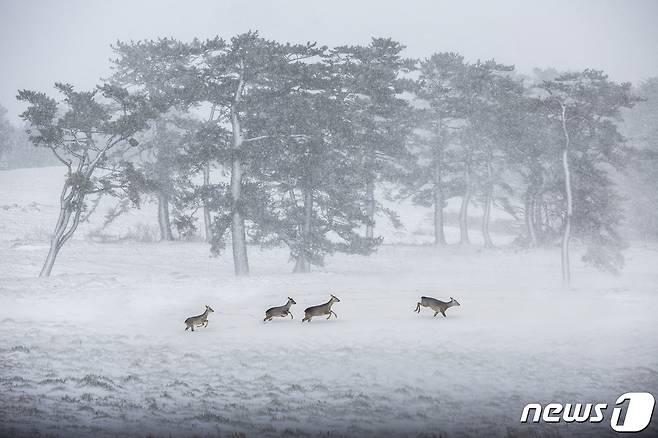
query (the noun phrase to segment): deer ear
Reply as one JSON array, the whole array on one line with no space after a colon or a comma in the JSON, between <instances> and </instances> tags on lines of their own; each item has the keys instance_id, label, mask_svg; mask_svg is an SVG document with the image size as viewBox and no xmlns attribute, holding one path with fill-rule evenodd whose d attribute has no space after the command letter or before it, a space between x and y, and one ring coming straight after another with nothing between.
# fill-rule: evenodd
<instances>
[{"instance_id":1,"label":"deer ear","mask_svg":"<svg viewBox=\"0 0 658 438\"><path fill-rule=\"evenodd\" d=\"M449 298L452 300L454 300L454 298L452 297Z\"/></svg>"}]
</instances>

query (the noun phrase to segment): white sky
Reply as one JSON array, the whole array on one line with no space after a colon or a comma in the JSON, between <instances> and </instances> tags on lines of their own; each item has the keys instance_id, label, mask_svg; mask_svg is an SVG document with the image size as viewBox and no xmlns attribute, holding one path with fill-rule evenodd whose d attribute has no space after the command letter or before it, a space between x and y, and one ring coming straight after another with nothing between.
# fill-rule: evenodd
<instances>
[{"instance_id":1,"label":"white sky","mask_svg":"<svg viewBox=\"0 0 658 438\"><path fill-rule=\"evenodd\" d=\"M27 88L51 92L54 81L69 82L80 88L94 87L100 78L109 74L110 45L113 41L171 36L181 39L206 38L218 35L225 38L250 29L259 30L265 38L294 42L316 41L328 45L367 43L371 36L389 36L408 46L406 56L421 57L440 51L458 51L469 60L490 58L516 65L521 72L530 72L532 68L552 66L562 70L577 70L589 67L605 70L614 80L634 82L658 74L658 0L570 0L428 1L288 0L269 1L261 0L160 0L138 1L121 0L105 1L79 0L0 0L0 104L8 109L13 122L17 122L22 106L14 99L18 89Z\"/></svg>"}]
</instances>

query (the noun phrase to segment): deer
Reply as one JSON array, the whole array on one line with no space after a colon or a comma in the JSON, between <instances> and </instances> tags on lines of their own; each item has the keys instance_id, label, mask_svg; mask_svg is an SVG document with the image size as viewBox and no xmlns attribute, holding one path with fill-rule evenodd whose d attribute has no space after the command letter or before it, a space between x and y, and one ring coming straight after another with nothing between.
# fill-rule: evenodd
<instances>
[{"instance_id":1,"label":"deer","mask_svg":"<svg viewBox=\"0 0 658 438\"><path fill-rule=\"evenodd\" d=\"M187 318L184 322L186 325L185 332L190 328L193 333L195 325L200 328L201 326L208 327L208 314L215 312L210 306L206 305L205 310L201 315L194 316Z\"/></svg>"},{"instance_id":2,"label":"deer","mask_svg":"<svg viewBox=\"0 0 658 438\"><path fill-rule=\"evenodd\" d=\"M273 317L285 317L290 315L291 319L294 319L293 314L289 311L292 304L297 304L293 298L287 296L288 300L284 306L273 307L268 309L265 314L265 319L262 321L264 322L272 320Z\"/></svg>"},{"instance_id":3,"label":"deer","mask_svg":"<svg viewBox=\"0 0 658 438\"><path fill-rule=\"evenodd\" d=\"M452 299L448 302L444 302L434 298L422 296L421 301L417 303L416 309L413 310L419 314L421 306L430 308L435 311L434 316L435 318L440 312L445 318L446 316L445 311L449 308L455 306L460 306L460 303L452 297L449 298Z\"/></svg>"},{"instance_id":4,"label":"deer","mask_svg":"<svg viewBox=\"0 0 658 438\"><path fill-rule=\"evenodd\" d=\"M340 299L333 295L330 295L331 297L327 303L319 305L308 307L305 311L305 316L302 322L306 321L311 322L313 316L328 315L327 320L331 318L332 313L336 319L337 315L331 308L334 302L340 302Z\"/></svg>"}]
</instances>

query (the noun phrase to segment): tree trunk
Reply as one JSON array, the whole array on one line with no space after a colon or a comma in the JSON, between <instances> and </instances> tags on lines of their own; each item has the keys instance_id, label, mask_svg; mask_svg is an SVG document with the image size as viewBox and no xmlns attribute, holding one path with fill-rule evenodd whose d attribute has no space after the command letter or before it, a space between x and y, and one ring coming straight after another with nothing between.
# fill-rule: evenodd
<instances>
[{"instance_id":1,"label":"tree trunk","mask_svg":"<svg viewBox=\"0 0 658 438\"><path fill-rule=\"evenodd\" d=\"M62 246L60 243L66 226L66 222L68 222L70 216L70 212L68 213L63 210L60 214L60 218L51 237L50 246L48 254L40 272L39 277L49 277L51 273L56 259Z\"/></svg>"},{"instance_id":2,"label":"tree trunk","mask_svg":"<svg viewBox=\"0 0 658 438\"><path fill-rule=\"evenodd\" d=\"M310 261L304 251L308 251L311 243L313 200L312 192L308 190L304 192L304 220L302 230L302 238L305 246L298 256L296 262L293 272L296 273L306 273L310 272Z\"/></svg>"},{"instance_id":3,"label":"tree trunk","mask_svg":"<svg viewBox=\"0 0 658 438\"><path fill-rule=\"evenodd\" d=\"M83 192L74 192L75 188L66 182L62 190L60 197L60 211L57 222L50 241L50 246L48 254L40 272L39 277L49 277L51 273L56 259L62 247L72 236L77 229L79 224L82 211L82 207L85 195ZM71 217L75 211L72 224ZM75 196L75 201L72 200Z\"/></svg>"},{"instance_id":4,"label":"tree trunk","mask_svg":"<svg viewBox=\"0 0 658 438\"><path fill-rule=\"evenodd\" d=\"M562 276L563 285L567 287L570 283L570 270L569 247L571 232L571 225L573 209L573 204L569 162L569 158L568 154L570 146L570 139L566 124L566 108L563 104L562 109L562 126L565 138L565 146L562 152L562 164L563 168L567 203L563 235L562 239L561 252Z\"/></svg>"},{"instance_id":5,"label":"tree trunk","mask_svg":"<svg viewBox=\"0 0 658 438\"><path fill-rule=\"evenodd\" d=\"M60 249L57 245L51 242L50 248L46 259L44 263L40 272L39 277L49 277L51 274L53 266Z\"/></svg>"},{"instance_id":6,"label":"tree trunk","mask_svg":"<svg viewBox=\"0 0 658 438\"><path fill-rule=\"evenodd\" d=\"M374 190L375 186L374 181L374 176L370 175L366 184L366 195L367 197L366 212L368 220L368 223L366 227L366 238L372 239L374 236L374 230L375 208L375 199Z\"/></svg>"},{"instance_id":7,"label":"tree trunk","mask_svg":"<svg viewBox=\"0 0 658 438\"><path fill-rule=\"evenodd\" d=\"M211 242L212 238L212 222L210 209L208 205L208 197L210 182L210 158L207 157L208 161L203 165L203 186L204 190L203 207L204 231L204 238L206 242ZM215 122L215 116L216 106L213 104L210 111L208 122L210 123Z\"/></svg>"},{"instance_id":8,"label":"tree trunk","mask_svg":"<svg viewBox=\"0 0 658 438\"><path fill-rule=\"evenodd\" d=\"M485 196L484 209L482 223L482 232L484 243L485 248L492 248L494 247L489 231L491 208L492 201L493 195L493 181L491 165L491 161L489 159L487 162L487 186Z\"/></svg>"},{"instance_id":9,"label":"tree trunk","mask_svg":"<svg viewBox=\"0 0 658 438\"><path fill-rule=\"evenodd\" d=\"M444 202L444 198L441 177L441 170L439 165L436 165L434 172L434 241L435 245L445 246L447 244L444 232L444 219L443 214Z\"/></svg>"},{"instance_id":10,"label":"tree trunk","mask_svg":"<svg viewBox=\"0 0 658 438\"><path fill-rule=\"evenodd\" d=\"M565 185L567 201L567 207L561 248L562 276L563 285L568 286L570 283L570 270L569 247L571 232L571 222L573 209L569 162L568 161L568 149L564 148L562 155L562 162L565 175Z\"/></svg>"},{"instance_id":11,"label":"tree trunk","mask_svg":"<svg viewBox=\"0 0 658 438\"><path fill-rule=\"evenodd\" d=\"M534 196L532 191L533 190L529 188L526 194L525 199L525 211L524 216L527 234L528 239L530 247L537 247L537 237L535 223L535 205Z\"/></svg>"},{"instance_id":12,"label":"tree trunk","mask_svg":"<svg viewBox=\"0 0 658 438\"><path fill-rule=\"evenodd\" d=\"M309 273L310 271L310 265L307 259L302 255L301 255L297 257L294 269L293 268L293 273Z\"/></svg>"},{"instance_id":13,"label":"tree trunk","mask_svg":"<svg viewBox=\"0 0 658 438\"><path fill-rule=\"evenodd\" d=\"M485 248L493 248L494 246L489 232L490 216L491 211L492 195L490 189L485 196L484 210L483 214L482 225L482 232L484 243Z\"/></svg>"},{"instance_id":14,"label":"tree trunk","mask_svg":"<svg viewBox=\"0 0 658 438\"><path fill-rule=\"evenodd\" d=\"M465 170L465 192L463 196L459 215L460 227L460 244L469 244L470 242L468 231L468 208L470 201L471 195L470 167L470 163L467 163Z\"/></svg>"},{"instance_id":15,"label":"tree trunk","mask_svg":"<svg viewBox=\"0 0 658 438\"><path fill-rule=\"evenodd\" d=\"M232 248L234 264L234 271L237 276L249 275L249 268L246 243L245 221L241 211L241 186L242 164L240 158L234 158L232 165L231 185L232 207L231 227L232 241Z\"/></svg>"},{"instance_id":16,"label":"tree trunk","mask_svg":"<svg viewBox=\"0 0 658 438\"><path fill-rule=\"evenodd\" d=\"M170 241L174 240L171 228L169 207L168 198L163 194L159 193L157 197L158 197L158 218L159 226L160 230L161 240Z\"/></svg>"},{"instance_id":17,"label":"tree trunk","mask_svg":"<svg viewBox=\"0 0 658 438\"><path fill-rule=\"evenodd\" d=\"M532 214L533 226L536 237L536 246L539 246L544 239L545 231L545 222L544 215L542 209L544 204L543 197L541 193L534 193L532 200Z\"/></svg>"},{"instance_id":18,"label":"tree trunk","mask_svg":"<svg viewBox=\"0 0 658 438\"><path fill-rule=\"evenodd\" d=\"M205 163L203 170L203 183L204 191L207 195L204 195L203 206L204 230L205 234L204 235L206 243L212 241L212 223L210 210L208 206L207 196L208 190L210 183L210 167L209 163Z\"/></svg>"},{"instance_id":19,"label":"tree trunk","mask_svg":"<svg viewBox=\"0 0 658 438\"><path fill-rule=\"evenodd\" d=\"M51 273L54 263L61 247L60 247L59 242L70 216L70 212L68 210L69 203L64 198L68 186L66 183L64 188L62 191L60 211L56 225L50 240L50 246L48 254L40 272L39 277L49 277Z\"/></svg>"},{"instance_id":20,"label":"tree trunk","mask_svg":"<svg viewBox=\"0 0 658 438\"><path fill-rule=\"evenodd\" d=\"M232 248L234 264L234 271L237 276L244 276L249 275L249 267L246 244L245 221L242 211L241 192L242 194L242 175L243 169L239 152L242 146L242 136L238 111L238 105L240 101L244 81L240 80L234 99L234 103L231 107L231 120L233 139L232 149L234 153L234 157L232 162L230 187L231 191L232 203L231 231L232 235Z\"/></svg>"},{"instance_id":21,"label":"tree trunk","mask_svg":"<svg viewBox=\"0 0 658 438\"><path fill-rule=\"evenodd\" d=\"M232 248L234 264L234 271L236 276L245 276L249 275L249 268L246 244L246 233L245 229L244 218L237 208L233 210L231 226L232 240Z\"/></svg>"}]
</instances>

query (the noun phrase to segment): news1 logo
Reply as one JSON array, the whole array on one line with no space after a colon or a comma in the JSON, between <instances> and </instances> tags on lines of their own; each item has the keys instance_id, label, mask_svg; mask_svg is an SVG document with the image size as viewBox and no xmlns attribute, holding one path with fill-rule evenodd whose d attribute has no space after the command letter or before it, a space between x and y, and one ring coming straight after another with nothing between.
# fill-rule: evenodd
<instances>
[{"instance_id":1,"label":"news1 logo","mask_svg":"<svg viewBox=\"0 0 658 438\"><path fill-rule=\"evenodd\" d=\"M537 423L541 420L546 423L558 423L562 421L569 423L599 423L604 420L608 405L604 403L588 403L584 404L578 403L572 404L550 403L543 407L536 403L526 404L522 412L520 422L528 423L529 418L532 423ZM645 392L631 392L623 394L617 398L610 419L610 427L617 432L639 432L645 429L650 423L654 410L655 400L652 394ZM532 417L529 416L532 411Z\"/></svg>"}]
</instances>

